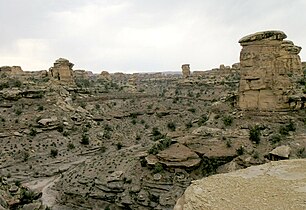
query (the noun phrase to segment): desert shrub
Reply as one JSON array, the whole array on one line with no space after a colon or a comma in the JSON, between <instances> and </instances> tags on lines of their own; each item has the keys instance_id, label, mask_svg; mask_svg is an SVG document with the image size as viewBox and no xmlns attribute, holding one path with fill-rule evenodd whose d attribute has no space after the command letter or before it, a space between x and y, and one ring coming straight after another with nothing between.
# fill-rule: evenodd
<instances>
[{"instance_id":1,"label":"desert shrub","mask_svg":"<svg viewBox=\"0 0 306 210\"><path fill-rule=\"evenodd\" d=\"M237 156L238 154L239 156L244 154L245 150L243 146L240 146L240 147L236 149Z\"/></svg>"},{"instance_id":2,"label":"desert shrub","mask_svg":"<svg viewBox=\"0 0 306 210\"><path fill-rule=\"evenodd\" d=\"M100 148L100 152L102 153L106 152L107 148L106 147L102 145Z\"/></svg>"},{"instance_id":3,"label":"desert shrub","mask_svg":"<svg viewBox=\"0 0 306 210\"><path fill-rule=\"evenodd\" d=\"M190 121L185 124L185 125L187 129L191 128L193 125L191 121Z\"/></svg>"},{"instance_id":4,"label":"desert shrub","mask_svg":"<svg viewBox=\"0 0 306 210\"><path fill-rule=\"evenodd\" d=\"M132 119L131 123L134 125L137 123L136 119Z\"/></svg>"},{"instance_id":5,"label":"desert shrub","mask_svg":"<svg viewBox=\"0 0 306 210\"><path fill-rule=\"evenodd\" d=\"M297 150L297 157L302 158L306 158L305 147L303 147Z\"/></svg>"},{"instance_id":6,"label":"desert shrub","mask_svg":"<svg viewBox=\"0 0 306 210\"><path fill-rule=\"evenodd\" d=\"M82 101L79 103L79 106L85 109L86 105L86 102Z\"/></svg>"},{"instance_id":7,"label":"desert shrub","mask_svg":"<svg viewBox=\"0 0 306 210\"><path fill-rule=\"evenodd\" d=\"M89 145L89 138L88 134L84 133L83 132L81 142L80 143L84 145Z\"/></svg>"},{"instance_id":8,"label":"desert shrub","mask_svg":"<svg viewBox=\"0 0 306 210\"><path fill-rule=\"evenodd\" d=\"M233 120L232 116L227 116L223 117L223 122L225 126L230 126L232 124Z\"/></svg>"},{"instance_id":9,"label":"desert shrub","mask_svg":"<svg viewBox=\"0 0 306 210\"><path fill-rule=\"evenodd\" d=\"M63 136L67 137L68 135L69 137L69 132L68 131L64 131L63 134Z\"/></svg>"},{"instance_id":10,"label":"desert shrub","mask_svg":"<svg viewBox=\"0 0 306 210\"><path fill-rule=\"evenodd\" d=\"M58 133L59 132L63 132L64 130L64 125L61 123L60 123L57 128Z\"/></svg>"},{"instance_id":11,"label":"desert shrub","mask_svg":"<svg viewBox=\"0 0 306 210\"><path fill-rule=\"evenodd\" d=\"M40 105L38 107L38 111L43 111L44 110L44 106Z\"/></svg>"},{"instance_id":12,"label":"desert shrub","mask_svg":"<svg viewBox=\"0 0 306 210\"><path fill-rule=\"evenodd\" d=\"M69 151L70 150L75 149L75 145L72 143L68 143L67 147Z\"/></svg>"},{"instance_id":13,"label":"desert shrub","mask_svg":"<svg viewBox=\"0 0 306 210\"><path fill-rule=\"evenodd\" d=\"M195 113L196 111L196 109L194 108L190 108L186 110L190 111L188 112Z\"/></svg>"},{"instance_id":14,"label":"desert shrub","mask_svg":"<svg viewBox=\"0 0 306 210\"><path fill-rule=\"evenodd\" d=\"M163 170L163 165L159 163L156 163L154 167L153 172L154 174L162 172L164 169Z\"/></svg>"},{"instance_id":15,"label":"desert shrub","mask_svg":"<svg viewBox=\"0 0 306 210\"><path fill-rule=\"evenodd\" d=\"M205 122L209 119L207 115L205 114L203 114L198 121L198 125L200 126L204 125Z\"/></svg>"},{"instance_id":16,"label":"desert shrub","mask_svg":"<svg viewBox=\"0 0 306 210\"><path fill-rule=\"evenodd\" d=\"M25 151L23 151L22 156L23 162L29 161L28 160L30 156L29 152Z\"/></svg>"},{"instance_id":17,"label":"desert shrub","mask_svg":"<svg viewBox=\"0 0 306 210\"><path fill-rule=\"evenodd\" d=\"M34 202L32 201L35 200L36 197L34 191L28 190L24 188L21 188L20 199L21 203L25 204L30 203Z\"/></svg>"},{"instance_id":18,"label":"desert shrub","mask_svg":"<svg viewBox=\"0 0 306 210\"><path fill-rule=\"evenodd\" d=\"M123 144L120 142L116 143L116 147L118 151L119 150L123 147Z\"/></svg>"},{"instance_id":19,"label":"desert shrub","mask_svg":"<svg viewBox=\"0 0 306 210\"><path fill-rule=\"evenodd\" d=\"M227 148L231 148L232 147L232 143L231 140L227 140L226 142L226 146Z\"/></svg>"},{"instance_id":20,"label":"desert shrub","mask_svg":"<svg viewBox=\"0 0 306 210\"><path fill-rule=\"evenodd\" d=\"M153 139L156 140L157 140L163 137L163 135L159 130L157 127L153 127L152 130Z\"/></svg>"},{"instance_id":21,"label":"desert shrub","mask_svg":"<svg viewBox=\"0 0 306 210\"><path fill-rule=\"evenodd\" d=\"M58 150L56 149L51 149L50 154L52 158L55 158L58 154Z\"/></svg>"},{"instance_id":22,"label":"desert shrub","mask_svg":"<svg viewBox=\"0 0 306 210\"><path fill-rule=\"evenodd\" d=\"M36 136L37 135L37 131L33 128L31 128L30 131L29 135L32 136Z\"/></svg>"},{"instance_id":23,"label":"desert shrub","mask_svg":"<svg viewBox=\"0 0 306 210\"><path fill-rule=\"evenodd\" d=\"M171 145L172 141L170 138L165 138L161 140L157 143L152 146L148 151L149 154L154 154L154 155L158 153L158 152L163 150L167 148Z\"/></svg>"},{"instance_id":24,"label":"desert shrub","mask_svg":"<svg viewBox=\"0 0 306 210\"><path fill-rule=\"evenodd\" d=\"M21 185L21 181L19 180L15 180L14 183L16 186L20 187Z\"/></svg>"},{"instance_id":25,"label":"desert shrub","mask_svg":"<svg viewBox=\"0 0 306 210\"><path fill-rule=\"evenodd\" d=\"M18 115L22 114L22 110L20 109L16 109L15 112L16 115Z\"/></svg>"},{"instance_id":26,"label":"desert shrub","mask_svg":"<svg viewBox=\"0 0 306 210\"><path fill-rule=\"evenodd\" d=\"M257 143L255 144L259 144L260 142L260 138L261 134L259 126L255 125L257 126L255 126L251 128L250 129L249 134L249 138L251 141Z\"/></svg>"},{"instance_id":27,"label":"desert shrub","mask_svg":"<svg viewBox=\"0 0 306 210\"><path fill-rule=\"evenodd\" d=\"M281 141L282 139L281 140L281 135L277 134L275 134L271 135L271 137L269 139L270 142L274 144L275 144Z\"/></svg>"},{"instance_id":28,"label":"desert shrub","mask_svg":"<svg viewBox=\"0 0 306 210\"><path fill-rule=\"evenodd\" d=\"M76 79L75 82L77 86L77 87L82 88L87 88L91 86L89 85L91 85L89 80L87 79Z\"/></svg>"},{"instance_id":29,"label":"desert shrub","mask_svg":"<svg viewBox=\"0 0 306 210\"><path fill-rule=\"evenodd\" d=\"M176 130L176 126L174 122L169 122L167 125L168 129L172 131L175 131Z\"/></svg>"},{"instance_id":30,"label":"desert shrub","mask_svg":"<svg viewBox=\"0 0 306 210\"><path fill-rule=\"evenodd\" d=\"M296 130L295 123L294 125L293 121L290 121L287 125L283 126L282 125L279 129L279 133L282 135L289 135L290 130L291 131L295 131Z\"/></svg>"}]
</instances>

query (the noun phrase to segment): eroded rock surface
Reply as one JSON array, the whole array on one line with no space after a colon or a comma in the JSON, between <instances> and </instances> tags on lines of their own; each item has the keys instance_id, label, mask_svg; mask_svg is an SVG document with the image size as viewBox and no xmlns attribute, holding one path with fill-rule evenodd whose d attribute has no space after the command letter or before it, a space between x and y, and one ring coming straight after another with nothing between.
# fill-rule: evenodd
<instances>
[{"instance_id":1,"label":"eroded rock surface","mask_svg":"<svg viewBox=\"0 0 306 210\"><path fill-rule=\"evenodd\" d=\"M295 46L293 42L284 39L287 37L284 32L278 31L265 31L249 35L239 40L239 44L243 47L240 54L241 76L239 91L239 99L238 104L241 109L279 110L289 108L289 100L290 96L296 94L294 90L294 83L296 82L296 78L301 78L303 74L302 71L302 64L299 55L301 47Z\"/></svg>"},{"instance_id":2,"label":"eroded rock surface","mask_svg":"<svg viewBox=\"0 0 306 210\"><path fill-rule=\"evenodd\" d=\"M241 209L260 209L264 210L271 209L284 209L301 210L306 208L305 198L306 194L306 160L289 160L285 161L272 162L259 166L253 166L246 169L240 170L226 174L221 174L212 176L192 182L191 186L189 186L182 197L178 201L174 209L177 210L215 210L232 209L236 210Z\"/></svg>"}]
</instances>

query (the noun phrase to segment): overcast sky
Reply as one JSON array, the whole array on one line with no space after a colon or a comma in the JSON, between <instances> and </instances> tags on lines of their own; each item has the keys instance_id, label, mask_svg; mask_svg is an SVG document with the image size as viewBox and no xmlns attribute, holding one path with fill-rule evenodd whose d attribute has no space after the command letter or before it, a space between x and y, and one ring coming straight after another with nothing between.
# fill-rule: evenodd
<instances>
[{"instance_id":1,"label":"overcast sky","mask_svg":"<svg viewBox=\"0 0 306 210\"><path fill-rule=\"evenodd\" d=\"M179 70L182 64L189 63L192 70L207 70L217 67L221 64L230 65L239 61L240 46L237 40L248 34L269 29L283 30L295 44L305 48L300 53L302 60L306 60L306 0L172 0L0 0L0 66L9 65L19 65L25 70L34 70L49 69L57 58L62 57L69 59L75 65L74 69L84 69L99 73L103 70L114 72L134 72Z\"/></svg>"}]
</instances>

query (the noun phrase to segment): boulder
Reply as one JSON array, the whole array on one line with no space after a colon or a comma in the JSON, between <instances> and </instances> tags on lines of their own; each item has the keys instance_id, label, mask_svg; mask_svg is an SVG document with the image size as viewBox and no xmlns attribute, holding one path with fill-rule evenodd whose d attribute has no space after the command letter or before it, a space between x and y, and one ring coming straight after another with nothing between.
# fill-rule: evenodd
<instances>
[{"instance_id":1,"label":"boulder","mask_svg":"<svg viewBox=\"0 0 306 210\"><path fill-rule=\"evenodd\" d=\"M289 160L273 162L258 166L252 166L248 168L225 174L218 174L195 181L187 188L183 196L176 203L174 210L212 210L235 209L259 209L263 210L274 209L290 209L299 210L306 209L305 197L306 191L306 160L301 159L297 160Z\"/></svg>"},{"instance_id":2,"label":"boulder","mask_svg":"<svg viewBox=\"0 0 306 210\"><path fill-rule=\"evenodd\" d=\"M288 146L283 145L278 147L277 147L270 152L269 153L271 159L273 160L284 159L288 159L291 151L291 148Z\"/></svg>"},{"instance_id":3,"label":"boulder","mask_svg":"<svg viewBox=\"0 0 306 210\"><path fill-rule=\"evenodd\" d=\"M176 143L177 144L173 144L168 148L158 153L157 156L159 160L159 162L167 166L168 167L182 167L187 168L197 166L201 162L201 158L194 152L190 149L182 144Z\"/></svg>"}]
</instances>

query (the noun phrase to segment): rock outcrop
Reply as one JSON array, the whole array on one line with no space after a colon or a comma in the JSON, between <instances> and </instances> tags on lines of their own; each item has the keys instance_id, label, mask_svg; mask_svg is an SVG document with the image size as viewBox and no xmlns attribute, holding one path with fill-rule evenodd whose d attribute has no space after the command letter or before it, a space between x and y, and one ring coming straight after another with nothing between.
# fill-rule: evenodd
<instances>
[{"instance_id":1,"label":"rock outcrop","mask_svg":"<svg viewBox=\"0 0 306 210\"><path fill-rule=\"evenodd\" d=\"M263 110L279 110L289 108L289 96L294 94L294 87L295 79L302 76L302 64L299 55L301 47L295 46L293 42L284 39L287 37L285 33L281 31L265 31L249 35L239 40L239 44L243 47L240 54L241 76L239 91L239 98L238 105L241 109L248 110L256 109Z\"/></svg>"},{"instance_id":2,"label":"rock outcrop","mask_svg":"<svg viewBox=\"0 0 306 210\"><path fill-rule=\"evenodd\" d=\"M50 75L51 77L55 78L55 79L65 83L73 83L74 81L73 76L73 72L72 68L74 65L68 60L63 58L59 58L59 59L55 61L54 66L49 69Z\"/></svg>"},{"instance_id":3,"label":"rock outcrop","mask_svg":"<svg viewBox=\"0 0 306 210\"><path fill-rule=\"evenodd\" d=\"M204 210L243 209L288 209L301 210L306 208L305 198L306 192L306 160L301 159L299 160L292 160L272 162L259 166L254 166L226 174L221 174L208 177L200 180L194 181L186 190L183 196L177 202L174 210Z\"/></svg>"},{"instance_id":4,"label":"rock outcrop","mask_svg":"<svg viewBox=\"0 0 306 210\"><path fill-rule=\"evenodd\" d=\"M188 78L189 77L191 72L190 71L190 65L188 64L183 64L182 66L182 70L183 78Z\"/></svg>"},{"instance_id":5,"label":"rock outcrop","mask_svg":"<svg viewBox=\"0 0 306 210\"><path fill-rule=\"evenodd\" d=\"M0 73L3 73L11 75L22 74L23 72L23 71L20 66L3 66L1 67L0 68Z\"/></svg>"}]
</instances>

